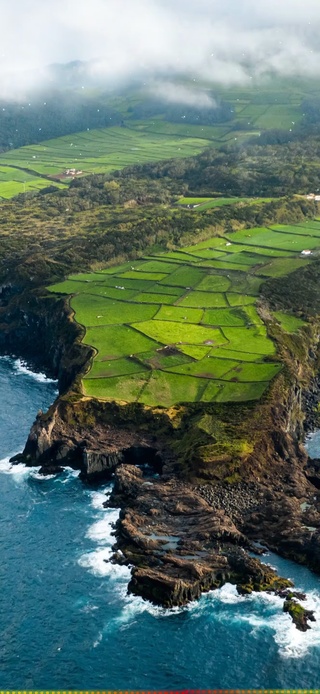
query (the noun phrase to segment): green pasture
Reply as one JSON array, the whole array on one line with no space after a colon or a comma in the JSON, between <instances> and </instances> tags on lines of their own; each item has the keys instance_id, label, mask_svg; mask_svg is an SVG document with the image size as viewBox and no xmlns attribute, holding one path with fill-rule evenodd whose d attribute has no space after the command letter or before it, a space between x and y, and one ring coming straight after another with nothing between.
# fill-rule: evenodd
<instances>
[{"instance_id":1,"label":"green pasture","mask_svg":"<svg viewBox=\"0 0 320 694\"><path fill-rule=\"evenodd\" d=\"M87 130L2 153L0 157L0 198L9 198L22 192L38 190L49 184L59 186L59 176L65 186L72 180L72 174L67 174L67 169L75 169L81 175L96 173L106 173L130 165L160 160L191 156L199 153L208 147L218 147L227 143L242 143L254 136L259 136L263 130L274 129L293 130L302 118L302 103L307 93L305 85L290 87L287 82L285 87L269 85L265 88L223 88L218 84L214 89L217 95L230 104L233 113L231 121L209 125L167 122L164 114L142 120L134 120L131 107L144 101L147 94L137 91L134 96L128 93L112 97L110 101L123 118L122 126ZM221 198L181 198L177 204L195 206L198 211L243 202L241 197ZM255 204L264 200L259 198L249 201Z\"/></svg>"},{"instance_id":2,"label":"green pasture","mask_svg":"<svg viewBox=\"0 0 320 694\"><path fill-rule=\"evenodd\" d=\"M197 261L197 266L203 268L211 268L219 270L227 270L231 271L232 270L236 271L245 272L248 270L247 264L242 263L237 263L234 256L226 262L224 257L222 261L218 260L210 260L206 261L202 260L201 262Z\"/></svg>"},{"instance_id":3,"label":"green pasture","mask_svg":"<svg viewBox=\"0 0 320 694\"><path fill-rule=\"evenodd\" d=\"M148 372L148 368L140 362L136 360L128 358L118 358L118 359L99 361L95 360L90 371L90 379L97 378L108 378L118 376L125 376L137 373Z\"/></svg>"},{"instance_id":4,"label":"green pasture","mask_svg":"<svg viewBox=\"0 0 320 694\"><path fill-rule=\"evenodd\" d=\"M294 129L294 126L300 122L302 118L302 111L299 107L282 104L271 105L254 120L255 125L263 130L268 129Z\"/></svg>"},{"instance_id":5,"label":"green pasture","mask_svg":"<svg viewBox=\"0 0 320 694\"><path fill-rule=\"evenodd\" d=\"M170 294L165 294L153 293L141 293L135 296L135 301L145 303L165 304L169 305L174 304L177 300L177 296L174 294L168 295Z\"/></svg>"},{"instance_id":6,"label":"green pasture","mask_svg":"<svg viewBox=\"0 0 320 694\"><path fill-rule=\"evenodd\" d=\"M242 402L259 399L268 390L268 385L282 368L276 357L276 348L257 309L260 285L271 277L282 277L310 263L313 257L301 257L301 250L306 248L320 249L319 222L307 222L306 224L247 229L210 239L177 251L152 256L103 271L74 274L65 281L50 287L49 291L71 295L70 304L77 321L85 328L83 341L94 348L95 354L91 368L83 379L83 391L86 395L110 401L140 402L148 406L168 407L181 402ZM299 317L283 312L274 312L274 318L286 332L294 333L305 325ZM214 261L203 259L200 268L198 253L223 250L225 269L211 266ZM303 234L295 233L301 227Z\"/></svg>"},{"instance_id":7,"label":"green pasture","mask_svg":"<svg viewBox=\"0 0 320 694\"><path fill-rule=\"evenodd\" d=\"M201 400L202 395L207 384L206 380L191 377L168 372L157 371L153 371L143 390L138 397L138 401L153 406L158 406L169 407L173 405L177 402L191 402Z\"/></svg>"},{"instance_id":8,"label":"green pasture","mask_svg":"<svg viewBox=\"0 0 320 694\"><path fill-rule=\"evenodd\" d=\"M164 345L170 345L191 344L198 345L207 344L211 346L225 344L227 341L219 329L214 329L204 326L196 324L188 324L172 321L151 320L145 322L137 323L133 323L132 327L143 334Z\"/></svg>"},{"instance_id":9,"label":"green pasture","mask_svg":"<svg viewBox=\"0 0 320 694\"><path fill-rule=\"evenodd\" d=\"M157 313L159 307L152 305L114 301L86 294L74 297L71 301L71 306L75 313L76 321L85 326L108 325L131 323L134 321L146 321L152 319Z\"/></svg>"},{"instance_id":10,"label":"green pasture","mask_svg":"<svg viewBox=\"0 0 320 694\"><path fill-rule=\"evenodd\" d=\"M225 327L223 330L223 334L233 350L246 351L253 353L257 353L266 356L275 354L275 345L269 338L267 335L266 330L264 335L260 335L260 330L254 327L254 328Z\"/></svg>"},{"instance_id":11,"label":"green pasture","mask_svg":"<svg viewBox=\"0 0 320 694\"><path fill-rule=\"evenodd\" d=\"M198 249L194 251L189 251L188 254L190 254L191 258L190 257L191 261L193 256L194 260L197 260L195 259L204 260L219 259L224 257L224 253L222 250L206 249Z\"/></svg>"},{"instance_id":12,"label":"green pasture","mask_svg":"<svg viewBox=\"0 0 320 694\"><path fill-rule=\"evenodd\" d=\"M167 369L174 366L192 362L191 357L181 352L181 350L171 348L163 347L155 351L157 352L151 351L139 354L136 358L144 367L155 370Z\"/></svg>"},{"instance_id":13,"label":"green pasture","mask_svg":"<svg viewBox=\"0 0 320 694\"><path fill-rule=\"evenodd\" d=\"M200 270L194 267L180 267L164 279L161 280L160 284L162 284L182 287L189 288L196 286L203 279L204 273Z\"/></svg>"},{"instance_id":14,"label":"green pasture","mask_svg":"<svg viewBox=\"0 0 320 694\"><path fill-rule=\"evenodd\" d=\"M83 342L89 345L93 345L97 352L97 360L102 361L105 359L111 359L141 352L158 346L153 340L129 326L117 325L118 326L94 327L88 327Z\"/></svg>"},{"instance_id":15,"label":"green pasture","mask_svg":"<svg viewBox=\"0 0 320 694\"><path fill-rule=\"evenodd\" d=\"M229 290L231 285L231 280L224 275L212 274L207 274L201 281L197 286L197 290L200 291L221 292L225 292Z\"/></svg>"},{"instance_id":16,"label":"green pasture","mask_svg":"<svg viewBox=\"0 0 320 694\"><path fill-rule=\"evenodd\" d=\"M307 222L309 223L298 225L291 225L287 227L287 229L285 225L280 225L269 227L276 231L280 231L281 233L285 233L302 236L309 237L311 236L320 237L320 224L312 224L312 222ZM307 237L306 241L307 243Z\"/></svg>"},{"instance_id":17,"label":"green pasture","mask_svg":"<svg viewBox=\"0 0 320 694\"><path fill-rule=\"evenodd\" d=\"M47 186L52 185L52 181L47 179L11 166L0 166L0 198L7 199L26 192L35 192L41 190ZM56 187L63 188L63 184L59 183L55 183Z\"/></svg>"},{"instance_id":18,"label":"green pasture","mask_svg":"<svg viewBox=\"0 0 320 694\"><path fill-rule=\"evenodd\" d=\"M265 248L272 248L274 249L295 251L300 253L304 250L313 249L320 246L320 238L310 234L307 239L302 235L286 233L282 231L275 231L271 229L263 229L247 230L247 229L235 233L229 236L235 242L243 242L250 246L254 246L258 243Z\"/></svg>"},{"instance_id":19,"label":"green pasture","mask_svg":"<svg viewBox=\"0 0 320 694\"><path fill-rule=\"evenodd\" d=\"M136 266L136 263L134 263L134 267L140 272L148 273L171 273L179 268L179 265L177 264L167 262L158 260L148 260Z\"/></svg>"},{"instance_id":20,"label":"green pasture","mask_svg":"<svg viewBox=\"0 0 320 694\"><path fill-rule=\"evenodd\" d=\"M190 291L186 296L179 301L179 306L192 307L210 308L219 307L223 308L228 306L226 295L222 293L218 293L199 291Z\"/></svg>"},{"instance_id":21,"label":"green pasture","mask_svg":"<svg viewBox=\"0 0 320 694\"><path fill-rule=\"evenodd\" d=\"M227 304L232 307L240 306L244 306L257 303L256 302L257 298L256 296L251 296L246 294L234 293L230 292L226 294Z\"/></svg>"},{"instance_id":22,"label":"green pasture","mask_svg":"<svg viewBox=\"0 0 320 694\"><path fill-rule=\"evenodd\" d=\"M161 306L161 307L156 315L156 320L165 320L199 324L202 320L204 311L202 309L192 308L186 308L178 306Z\"/></svg>"},{"instance_id":23,"label":"green pasture","mask_svg":"<svg viewBox=\"0 0 320 694\"><path fill-rule=\"evenodd\" d=\"M150 292L159 295L159 300L160 304L163 300L163 297L166 295L174 296L176 300L181 297L186 293L186 289L183 287L169 285L167 286L161 283L156 283L151 286Z\"/></svg>"},{"instance_id":24,"label":"green pasture","mask_svg":"<svg viewBox=\"0 0 320 694\"><path fill-rule=\"evenodd\" d=\"M201 211L209 209L217 208L228 205L232 205L243 202L247 204L260 204L264 202L270 202L272 198L253 198L235 197L225 198L221 197L217 198L207 198L187 197L183 197L179 199L177 204L181 206L187 206L193 208L197 211Z\"/></svg>"},{"instance_id":25,"label":"green pasture","mask_svg":"<svg viewBox=\"0 0 320 694\"><path fill-rule=\"evenodd\" d=\"M222 383L223 386L216 396L216 402L242 402L255 400L259 400L267 389L267 383L230 383ZM209 389L210 383L208 387Z\"/></svg>"},{"instance_id":26,"label":"green pasture","mask_svg":"<svg viewBox=\"0 0 320 694\"><path fill-rule=\"evenodd\" d=\"M225 347L215 348L210 352L210 355L216 358L224 359L237 360L241 362L253 362L258 363L264 358L260 354L252 353L244 351L243 352L239 351L234 351Z\"/></svg>"},{"instance_id":27,"label":"green pasture","mask_svg":"<svg viewBox=\"0 0 320 694\"><path fill-rule=\"evenodd\" d=\"M257 269L257 273L264 276L273 277L279 277L293 272L301 267L305 266L311 261L304 258L279 258L274 260L263 268L258 270ZM320 244L320 238L319 241Z\"/></svg>"},{"instance_id":28,"label":"green pasture","mask_svg":"<svg viewBox=\"0 0 320 694\"><path fill-rule=\"evenodd\" d=\"M84 378L83 385L84 394L100 399L105 399L123 401L137 401L143 388L146 384L148 376L148 373L139 373L135 374L129 375L125 377L121 376L106 378Z\"/></svg>"},{"instance_id":29,"label":"green pasture","mask_svg":"<svg viewBox=\"0 0 320 694\"><path fill-rule=\"evenodd\" d=\"M192 359L200 360L209 355L213 347L209 345L205 346L193 345L179 345L179 350L188 356L194 358Z\"/></svg>"},{"instance_id":30,"label":"green pasture","mask_svg":"<svg viewBox=\"0 0 320 694\"><path fill-rule=\"evenodd\" d=\"M298 331L298 330L306 325L304 321L295 316L281 311L278 311L273 313L274 316L284 330L289 333L293 333Z\"/></svg>"},{"instance_id":31,"label":"green pasture","mask_svg":"<svg viewBox=\"0 0 320 694\"><path fill-rule=\"evenodd\" d=\"M93 173L104 173L133 164L166 159L191 156L199 153L210 144L210 140L205 137L199 136L200 132L198 127L196 136L178 133L174 135L130 129L125 127L113 127L104 129L92 130L65 136L34 145L29 145L15 150L11 150L0 155L0 166L2 171L8 166L8 177L7 181L2 182L0 177L0 196L2 196L2 185L9 198L8 182L12 183L12 195L23 192L25 184L27 189L49 185L53 183L47 178L52 176L66 178L68 169L74 169L82 175ZM27 169L29 173L20 183L16 180L16 174L22 169ZM68 180L72 180L71 173Z\"/></svg>"},{"instance_id":32,"label":"green pasture","mask_svg":"<svg viewBox=\"0 0 320 694\"><path fill-rule=\"evenodd\" d=\"M202 320L202 324L207 325L225 327L241 327L246 325L246 316L241 309L206 309L203 316ZM184 310L190 310L189 308Z\"/></svg>"}]
</instances>

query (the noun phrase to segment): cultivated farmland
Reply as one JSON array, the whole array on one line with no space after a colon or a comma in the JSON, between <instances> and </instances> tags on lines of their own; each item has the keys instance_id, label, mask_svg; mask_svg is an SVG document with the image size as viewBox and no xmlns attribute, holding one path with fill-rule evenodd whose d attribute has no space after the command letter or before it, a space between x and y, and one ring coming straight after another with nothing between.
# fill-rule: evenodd
<instances>
[{"instance_id":1,"label":"cultivated farmland","mask_svg":"<svg viewBox=\"0 0 320 694\"><path fill-rule=\"evenodd\" d=\"M259 399L282 368L276 354L276 348L258 311L259 286L269 277L283 276L310 263L320 247L319 222L296 225L249 229L213 238L178 251L144 258L103 271L73 275L66 281L50 287L51 292L70 294L76 320L86 328L83 342L94 347L95 355L91 368L83 379L83 394L101 399L143 403L149 406L169 407L180 402L238 402ZM291 333L303 329L305 324L296 316L276 311L274 318L284 331ZM225 260L223 268L213 267L209 253L222 252ZM201 257L205 249L210 259ZM314 248L310 255L302 252ZM241 256L241 263L234 262Z\"/></svg>"},{"instance_id":2,"label":"cultivated farmland","mask_svg":"<svg viewBox=\"0 0 320 694\"><path fill-rule=\"evenodd\" d=\"M66 186L75 177L93 173L107 173L131 164L145 163L151 161L191 156L199 153L208 147L219 147L226 144L245 142L249 138L269 129L293 130L300 123L303 115L301 106L309 88L293 86L284 90L276 85L265 89L236 88L223 90L216 85L215 90L231 108L233 116L228 122L209 125L167 122L164 115L138 120L133 118L131 106L138 101L142 102L148 95L141 93L114 98L112 106L123 115L122 126L91 129L5 152L0 155L0 198L10 198L20 193L39 190L49 185ZM242 202L242 198L204 198L182 198L178 204L196 206L199 211L237 202Z\"/></svg>"}]
</instances>

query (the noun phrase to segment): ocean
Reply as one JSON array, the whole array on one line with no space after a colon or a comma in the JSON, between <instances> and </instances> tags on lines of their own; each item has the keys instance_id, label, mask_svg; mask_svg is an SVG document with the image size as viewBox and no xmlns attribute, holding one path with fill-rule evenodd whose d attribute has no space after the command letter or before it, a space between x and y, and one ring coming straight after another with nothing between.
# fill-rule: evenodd
<instances>
[{"instance_id":1,"label":"ocean","mask_svg":"<svg viewBox=\"0 0 320 694\"><path fill-rule=\"evenodd\" d=\"M22 450L30 427L38 410L46 408L55 398L57 385L40 374L33 374L19 361L2 358L0 364L1 415L0 422L0 495L0 689L129 689L248 688L315 688L319 686L320 666L320 578L303 568L270 554L264 559L293 580L297 587L307 592L307 607L314 610L317 621L306 634L297 631L288 615L282 612L283 601L274 596L257 594L240 598L231 584L210 593L183 609L167 610L155 607L139 598L126 595L129 569L108 563L114 538L114 525L119 511L103 509L103 502L111 489L110 483L97 487L88 486L79 480L76 472L67 469L62 476L42 478L36 469L10 465L8 457ZM320 456L320 433L310 438L310 454Z\"/></svg>"}]
</instances>

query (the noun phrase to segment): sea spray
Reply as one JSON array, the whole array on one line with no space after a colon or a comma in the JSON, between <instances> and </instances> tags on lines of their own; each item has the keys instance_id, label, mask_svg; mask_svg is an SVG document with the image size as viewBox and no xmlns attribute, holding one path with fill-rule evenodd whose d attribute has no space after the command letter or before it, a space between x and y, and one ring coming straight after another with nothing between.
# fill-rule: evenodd
<instances>
[{"instance_id":1,"label":"sea spray","mask_svg":"<svg viewBox=\"0 0 320 694\"><path fill-rule=\"evenodd\" d=\"M29 376L40 383L50 383L57 384L57 379L53 379L48 377L45 373L39 372L34 372L27 364L27 363L20 359L13 360L13 368L17 375L23 374Z\"/></svg>"}]
</instances>

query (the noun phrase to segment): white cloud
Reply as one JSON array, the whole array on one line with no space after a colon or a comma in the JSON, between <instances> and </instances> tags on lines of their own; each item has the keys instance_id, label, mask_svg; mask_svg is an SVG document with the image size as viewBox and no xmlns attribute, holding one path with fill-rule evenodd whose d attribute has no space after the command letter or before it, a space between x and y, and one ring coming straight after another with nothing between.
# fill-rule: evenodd
<instances>
[{"instance_id":1,"label":"white cloud","mask_svg":"<svg viewBox=\"0 0 320 694\"><path fill-rule=\"evenodd\" d=\"M170 103L183 104L187 106L196 106L200 108L217 108L217 102L206 91L199 89L195 91L188 87L166 81L158 81L153 84L151 84L148 91L154 96Z\"/></svg>"},{"instance_id":2,"label":"white cloud","mask_svg":"<svg viewBox=\"0 0 320 694\"><path fill-rule=\"evenodd\" d=\"M319 34L320 26L320 0L269 0L265 3L254 0L131 0L25 0L2 0L1 7L0 82L0 95L40 82L44 66L51 63L77 60L90 61L90 73L104 79L107 83L130 78L138 74L154 75L169 72L189 72L195 77L203 76L209 80L228 84L247 82L253 77L260 77L271 71L285 75L302 74L319 76L320 56Z\"/></svg>"}]
</instances>

